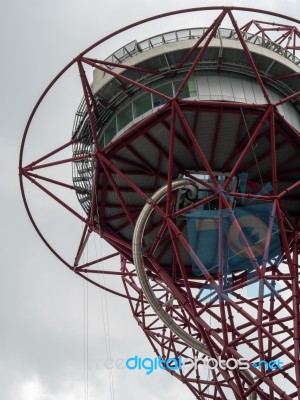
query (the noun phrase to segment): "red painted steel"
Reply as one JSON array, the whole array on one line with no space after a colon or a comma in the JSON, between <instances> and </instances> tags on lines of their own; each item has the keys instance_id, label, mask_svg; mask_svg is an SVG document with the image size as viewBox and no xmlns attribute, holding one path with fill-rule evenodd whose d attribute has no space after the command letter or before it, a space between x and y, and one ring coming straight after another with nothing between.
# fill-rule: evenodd
<instances>
[{"instance_id":1,"label":"red painted steel","mask_svg":"<svg viewBox=\"0 0 300 400\"><path fill-rule=\"evenodd\" d=\"M34 108L27 123L21 145L19 166L21 191L27 213L39 236L60 261L77 274L100 288L128 299L133 314L157 355L167 358L181 356L190 363L186 370L167 371L185 384L198 399L256 399L288 400L300 398L299 287L299 241L300 217L290 205L299 199L299 132L278 112L278 107L287 102L298 101L299 92L285 95L273 105L265 86L271 81L285 81L297 77L299 73L288 73L272 77L261 75L245 36L255 27L263 40L271 41L271 35L277 32L279 36L272 40L295 56L298 49L299 29L290 23L300 24L298 20L275 13L248 8L219 6L196 8L171 12L145 19L118 30L95 43L68 64L47 87ZM219 12L217 18L178 63L174 71L166 72L123 64L121 70L114 70L119 64L89 57L89 52L116 35L151 21L180 14L207 11ZM44 155L25 165L23 160L25 145L32 121L43 99L64 73L74 66L78 67L86 108L86 117L89 124L95 149L80 155L65 157L62 152L81 141L76 137L55 149L51 148ZM266 100L264 104L254 104L226 101L180 99L179 97L196 67L201 61L224 17L229 17L253 74ZM95 97L86 76L85 66L91 66L121 81L125 92L128 85L161 98L166 103L102 148L98 138L97 118L99 114ZM162 307L184 331L204 345L211 357L236 358L246 357L250 361L284 359L283 369L267 370L263 365L261 370L251 365L247 376L239 371L219 368L206 375L200 367L192 368L192 360L201 354L185 343L161 322L150 306L142 290L133 265L132 246L128 236L132 235L142 205L146 203L152 204L153 211L145 231L144 261L151 287ZM73 260L68 261L54 249L34 220L25 192L25 182L30 182L74 216L82 225ZM185 223L179 219L218 198L218 259L217 272L210 271L192 247L185 235ZM260 264L233 211L228 195L238 202L255 202L270 206L270 220L268 224L263 257ZM233 270L231 287L226 287L225 282L222 210L228 210L235 234L241 238L246 255L253 267L250 273ZM181 209L177 209L177 194L171 189L175 174L191 178L211 192L206 198L195 201ZM121 74L125 71L172 78L183 66L185 72L176 94L171 97ZM53 168L85 161L94 163L90 191L52 175ZM220 172L226 175L225 183L221 186L214 169L218 158L223 116L238 117L235 146L226 155ZM240 170L253 171L259 163L268 165L267 171L250 183L246 194L228 186ZM208 151L196 136L202 112L216 116L211 147ZM83 261L82 257L94 235L105 239L114 249L114 253ZM51 185L72 192L76 191L80 199L84 192L90 199L90 207L85 216L53 189ZM235 18L237 12L253 12L286 20L285 24L252 20L240 29ZM271 241L275 216L278 222L282 255L267 262L268 245ZM183 160L175 159L175 149L179 145L191 158L194 169L210 177L210 183L185 168ZM113 287L104 287L95 277L102 275L121 277L125 292L116 291ZM150 197L163 183L168 185L166 198L157 204ZM156 165L134 146L141 137L155 158ZM117 256L121 258L121 270L99 266ZM167 133L166 143L162 143L151 133L162 126ZM266 137L269 147L253 160L254 145L263 145ZM278 161L282 151L290 152L291 168L285 169L286 161ZM257 295L250 297L243 292L252 284L258 284ZM189 256L203 273L193 275ZM201 297L200 291L209 287L214 291L205 299ZM245 135L244 118L252 118L253 123ZM146 181L150 176L155 180L153 186L139 184L142 178ZM272 183L272 189L264 192L261 180ZM193 63L189 60L193 52L199 50ZM187 112L194 117L192 124L188 119ZM281 283L281 290L276 289L276 283ZM150 246L146 241L148 234L151 239ZM50 161L53 156L62 158Z\"/></svg>"}]
</instances>

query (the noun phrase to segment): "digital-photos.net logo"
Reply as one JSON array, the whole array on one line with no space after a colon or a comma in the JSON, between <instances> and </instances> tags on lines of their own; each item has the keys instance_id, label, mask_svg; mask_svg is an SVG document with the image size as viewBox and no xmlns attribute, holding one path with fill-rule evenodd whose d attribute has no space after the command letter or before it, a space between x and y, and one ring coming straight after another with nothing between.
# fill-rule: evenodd
<instances>
[{"instance_id":1,"label":"digital-photos.net logo","mask_svg":"<svg viewBox=\"0 0 300 400\"><path fill-rule=\"evenodd\" d=\"M239 206L232 209L222 209L221 216L219 209L198 209L186 215L188 240L191 247L209 273L216 275L219 269L220 250L222 251L223 267L223 274L222 291L231 297L234 275L236 271L244 271L245 295L249 298L257 298L259 287L256 268L264 263L270 265L280 261L282 254L280 234L276 212L271 202L260 203L245 198L241 198ZM203 303L220 301L220 298L209 283L201 288L196 298ZM280 282L272 282L273 289L272 293L267 284L264 287L264 297L280 291ZM241 193L245 193L248 178L246 174L238 174L241 187ZM192 258L192 270L194 275L202 276L203 272ZM264 195L271 192L272 186L269 182L257 195ZM222 238L221 247L219 246L220 234L220 224L219 218L222 218ZM233 201L229 195L227 201Z\"/></svg>"},{"instance_id":2,"label":"digital-photos.net logo","mask_svg":"<svg viewBox=\"0 0 300 400\"><path fill-rule=\"evenodd\" d=\"M261 360L252 364L244 358L237 359L233 358L223 359L219 356L218 358L212 358L204 355L193 359L183 359L183 357L163 359L159 357L152 358L148 357L142 358L137 356L131 357L125 360L120 358L115 361L111 360L105 363L106 367L110 369L114 368L121 369L125 368L132 371L136 370L145 371L147 375L151 375L154 371L163 370L176 371L180 370L183 372L193 369L197 369L200 364L210 370L215 370L218 368L225 370L236 370L234 369L244 370L248 369L252 366L260 370L264 367L265 371L278 369L282 370L283 362L280 360Z\"/></svg>"}]
</instances>

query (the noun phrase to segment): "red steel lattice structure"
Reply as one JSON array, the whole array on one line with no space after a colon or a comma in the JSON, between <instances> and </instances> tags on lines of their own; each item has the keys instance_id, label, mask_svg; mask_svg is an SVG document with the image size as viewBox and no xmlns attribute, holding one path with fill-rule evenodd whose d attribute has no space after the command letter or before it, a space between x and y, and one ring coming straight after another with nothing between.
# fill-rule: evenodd
<instances>
[{"instance_id":1,"label":"red steel lattice structure","mask_svg":"<svg viewBox=\"0 0 300 400\"><path fill-rule=\"evenodd\" d=\"M20 179L23 198L29 216L40 236L50 249L68 268L99 287L128 299L134 317L146 335L157 355L167 358L182 356L188 365L183 371L168 371L185 383L197 399L300 399L299 294L299 268L298 264L300 215L299 197L300 97L297 20L274 13L238 7L205 7L166 13L130 25L102 39L83 52L62 70L44 92L33 111L25 130L20 153ZM25 143L33 118L44 97L63 74L75 65L79 73L84 98L77 112L72 138L29 163L23 162ZM68 261L55 250L40 230L31 213L25 193L24 181L30 182L72 214L84 226L74 260ZM215 15L208 27L169 32L141 42L132 42L105 60L92 57L90 52L117 35L153 20L188 13L202 14L209 11ZM191 361L201 353L213 358L247 358L249 362L282 360L283 368L267 369L263 364L260 369L251 364L249 371L218 368L207 375L201 365L194 369ZM117 251L113 254L84 262L82 256L93 234L101 236ZM257 12L289 23L265 22L256 19L239 29L236 14ZM124 287L123 294L113 287L103 287L95 277L101 274L121 277ZM73 164L73 179L68 183L52 170L66 164ZM98 263L121 256L121 271L99 269ZM75 192L85 215L63 198L62 189ZM246 234L242 221L250 215L253 224L250 236ZM94 70L93 86L87 80L86 71L91 66ZM261 242L249 243L264 230L265 236ZM200 248L202 243L214 249L212 253ZM225 20L232 25L230 29L221 28ZM64 157L68 148L74 152ZM237 213L248 209L246 216Z\"/></svg>"}]
</instances>

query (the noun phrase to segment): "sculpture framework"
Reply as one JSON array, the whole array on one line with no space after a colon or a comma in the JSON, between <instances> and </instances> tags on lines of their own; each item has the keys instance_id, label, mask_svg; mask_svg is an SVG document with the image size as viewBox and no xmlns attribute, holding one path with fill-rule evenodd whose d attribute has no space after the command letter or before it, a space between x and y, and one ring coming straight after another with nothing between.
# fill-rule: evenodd
<instances>
[{"instance_id":1,"label":"sculpture framework","mask_svg":"<svg viewBox=\"0 0 300 400\"><path fill-rule=\"evenodd\" d=\"M68 64L49 85L34 108L25 130L20 152L20 183L25 206L34 227L50 249L70 270L103 289L128 299L134 317L150 342L156 354L165 359L181 357L192 366L182 371L168 371L181 381L200 399L293 399L300 397L298 252L299 248L300 141L299 88L300 61L297 57L299 34L297 20L274 13L238 7L202 7L163 14L129 25L100 40ZM30 162L24 162L25 143L34 117L44 98L61 77L73 68L79 73L83 99L77 111L71 138L63 138L59 146L53 147L49 136L49 151ZM49 242L34 219L25 194L25 182L32 184L74 216L83 227L76 253L71 261L64 258ZM193 13L202 18L209 10L214 15L207 26L169 32L141 41L133 41L103 60L91 55L110 39L134 27L179 14ZM217 368L208 375L201 364L195 369L191 362L200 354L225 360L247 358L251 364L248 371ZM112 255L84 261L82 256L92 235L99 235L116 250ZM124 292L99 284L98 274L121 277ZM241 27L235 22L239 15L251 12L276 19L275 23L256 19ZM99 263L120 256L120 270L101 269ZM281 359L283 368L269 369L261 362L259 369L251 363ZM70 164L74 171L67 182L56 169ZM69 190L74 192L83 211L69 203ZM89 83L85 71L93 69L93 84Z\"/></svg>"}]
</instances>

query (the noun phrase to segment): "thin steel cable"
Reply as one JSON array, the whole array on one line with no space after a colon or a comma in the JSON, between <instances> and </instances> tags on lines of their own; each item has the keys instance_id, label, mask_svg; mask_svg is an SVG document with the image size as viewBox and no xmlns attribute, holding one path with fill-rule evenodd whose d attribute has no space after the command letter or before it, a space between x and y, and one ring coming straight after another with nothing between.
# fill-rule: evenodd
<instances>
[{"instance_id":1,"label":"thin steel cable","mask_svg":"<svg viewBox=\"0 0 300 400\"><path fill-rule=\"evenodd\" d=\"M84 393L84 399L86 400L86 369L85 358L86 360L85 353L85 291L84 280L82 281L83 295L83 375Z\"/></svg>"},{"instance_id":2,"label":"thin steel cable","mask_svg":"<svg viewBox=\"0 0 300 400\"><path fill-rule=\"evenodd\" d=\"M83 280L84 298L84 370L85 400L88 400L89 392L89 376L88 372L89 354L89 320L88 311L89 303L88 294L89 296L88 287L89 283ZM101 311L105 342L106 356L108 360L112 360L112 356L110 342L110 334L108 318L108 311L106 295L104 302L103 300L101 288L99 291L100 295ZM113 376L112 369L108 367L110 398L112 400L114 400L114 391ZM88 253L89 243L87 243L85 251L83 257L86 252L86 263L88 260ZM101 237L100 240L100 253L102 257ZM97 250L96 241L94 241L95 249L97 254ZM98 274L99 279L99 283L101 283L100 278L100 274ZM100 266L98 269L100 270ZM104 281L105 284L105 278Z\"/></svg>"},{"instance_id":3,"label":"thin steel cable","mask_svg":"<svg viewBox=\"0 0 300 400\"><path fill-rule=\"evenodd\" d=\"M106 356L109 361L113 360L112 359L112 355L110 341L110 333L108 313L107 300L106 296L106 292L104 292L104 300L103 298L101 288L99 292L100 293L102 321L104 329L105 340ZM109 381L110 393L111 400L115 399L114 398L114 390L113 375L112 368L108 368ZM98 282L99 284L103 284L104 287L106 283L105 280L105 274L98 274ZM101 237L100 240L100 257L102 257L102 246ZM95 249L97 252L96 240L95 243ZM103 275L102 279L103 279L102 283L101 280L100 275ZM100 270L102 266L99 266L99 270Z\"/></svg>"},{"instance_id":4,"label":"thin steel cable","mask_svg":"<svg viewBox=\"0 0 300 400\"><path fill-rule=\"evenodd\" d=\"M82 297L83 297L82 301L83 309L82 315L83 323L82 321L83 329L83 350L82 348L83 355L82 353L83 361L82 359L83 365L83 396L84 400L88 400L88 361L87 363L88 358L87 354L88 350L87 345L87 305L86 286L86 282L83 278L82 281ZM85 249L82 253L81 257L83 258L83 262L84 264L86 258L85 255ZM84 231L84 225L85 225L81 220L81 224L82 232Z\"/></svg>"},{"instance_id":5,"label":"thin steel cable","mask_svg":"<svg viewBox=\"0 0 300 400\"><path fill-rule=\"evenodd\" d=\"M84 400L88 400L88 323L87 314L88 310L87 291L87 284L83 279L83 359L84 381Z\"/></svg>"},{"instance_id":6,"label":"thin steel cable","mask_svg":"<svg viewBox=\"0 0 300 400\"><path fill-rule=\"evenodd\" d=\"M88 282L86 282L86 399L88 400L89 394L89 289ZM88 246L87 249L87 259L89 259L88 250Z\"/></svg>"},{"instance_id":7,"label":"thin steel cable","mask_svg":"<svg viewBox=\"0 0 300 400\"><path fill-rule=\"evenodd\" d=\"M105 341L106 355L107 359L111 361L112 359L111 345L110 334L110 329L108 313L107 298L106 291L104 291L104 302L103 300L102 293L101 289L99 290L100 296L101 307L102 313L102 319L104 330ZM111 400L114 400L114 386L113 373L112 368L108 368L109 381L110 395ZM102 284L105 288L106 286L105 274L98 273L98 283L101 284L101 279L100 275L104 275L102 277L103 281ZM102 240L99 235L99 240L100 258L102 258L103 251L102 250ZM96 207L97 220L99 224L100 219L98 206ZM99 272L103 264L98 262L97 264ZM98 192L96 188L96 204L98 204ZM94 243L96 255L98 247L95 240ZM97 185L96 181L94 185Z\"/></svg>"},{"instance_id":8,"label":"thin steel cable","mask_svg":"<svg viewBox=\"0 0 300 400\"><path fill-rule=\"evenodd\" d=\"M89 307L88 296L89 298L88 283L83 279L83 314L84 312L83 319L84 319L83 323L84 327L83 326L84 332L84 344L83 342L84 348L84 396L85 400L88 400L89 394L89 370L88 372L89 366L89 322L88 315ZM88 247L87 245L82 255L84 260L87 261L89 257L88 251Z\"/></svg>"}]
</instances>

